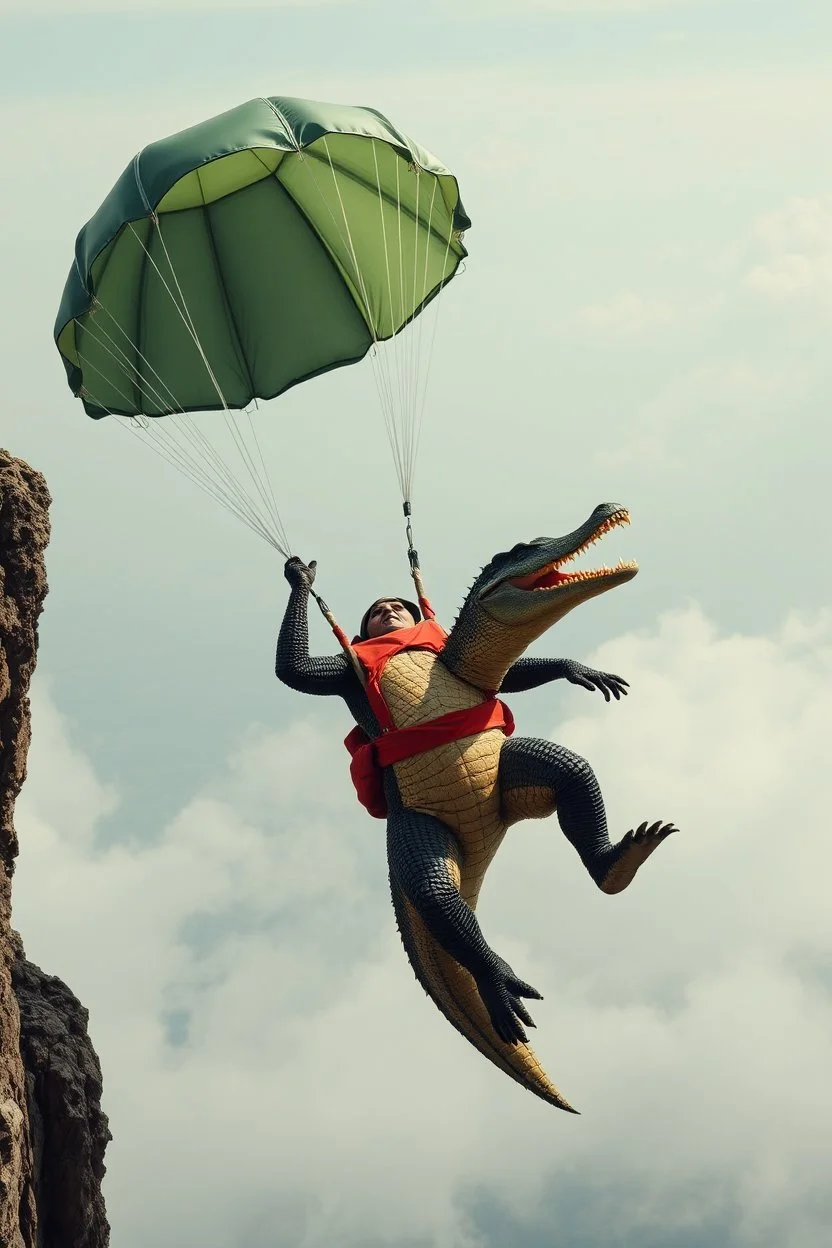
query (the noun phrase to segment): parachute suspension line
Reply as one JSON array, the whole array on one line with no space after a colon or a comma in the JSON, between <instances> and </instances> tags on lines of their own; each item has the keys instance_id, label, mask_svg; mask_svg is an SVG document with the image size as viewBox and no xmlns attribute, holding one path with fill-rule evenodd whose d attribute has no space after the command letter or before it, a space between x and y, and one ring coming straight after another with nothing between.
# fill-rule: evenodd
<instances>
[{"instance_id":1,"label":"parachute suspension line","mask_svg":"<svg viewBox=\"0 0 832 1248\"><path fill-rule=\"evenodd\" d=\"M310 585L310 593L330 627L339 644L351 664L362 687L366 687L366 675L347 636L338 624L331 610L323 598ZM338 187L333 164L326 140L324 140L330 167L338 196L347 233L357 282L361 287L365 305L368 305L366 290L357 260L355 250L350 233L344 204ZM266 101L271 107L295 142L296 151L300 160L304 162L304 156L300 145L282 115L270 101ZM344 242L337 220L331 211L313 169L311 173L316 186L339 234ZM377 342L374 327L370 325L375 344ZM382 392L379 388L379 395L384 406ZM286 558L290 557L286 550Z\"/></svg>"},{"instance_id":2,"label":"parachute suspension line","mask_svg":"<svg viewBox=\"0 0 832 1248\"><path fill-rule=\"evenodd\" d=\"M139 373L137 366L104 327L96 323L102 337L93 331L89 322L84 325L84 332L119 364L128 382L143 388L160 407L170 406L180 414L175 425L145 416L125 417L116 414L119 423L128 422L132 432L138 434L141 429L147 436L147 444L158 443L152 449L185 476L278 550L288 552L288 541L281 523L272 534L247 495L213 446L189 415L179 405L174 394L106 306L95 298L93 314L104 311L138 357L161 383L162 391ZM91 361L87 360L84 365L104 377ZM116 388L129 406L132 398ZM104 404L95 399L90 392L90 396L105 411L112 415ZM191 445L190 455L181 442ZM172 430L182 438L178 441ZM217 476L212 479L211 468Z\"/></svg>"},{"instance_id":3,"label":"parachute suspension line","mask_svg":"<svg viewBox=\"0 0 832 1248\"><path fill-rule=\"evenodd\" d=\"M162 231L158 213L151 216L177 293L172 288L147 246L130 222L130 229L158 277L199 353L211 383L220 401L227 430L265 510L265 516L257 517L258 507L254 499L248 495L216 449L195 422L173 401L180 414L180 422L187 427L187 438L196 454L201 451L225 485L213 496L231 511L228 495L234 493L239 508L251 513L257 520L256 531L263 533L273 530L268 543L288 556L289 545L249 409L247 414L262 469L261 473L242 436L200 339ZM140 357L144 358L122 327L117 326Z\"/></svg>"},{"instance_id":4,"label":"parachute suspension line","mask_svg":"<svg viewBox=\"0 0 832 1248\"><path fill-rule=\"evenodd\" d=\"M192 445L191 455L172 432L172 426L166 421L158 421L144 415L127 417L112 413L105 404L96 399L87 388L88 393L102 410L116 416L120 424L125 422L136 435L141 429L146 435L146 440L153 450L205 492L234 514L274 547L276 542L247 496L210 443L185 412L173 427L183 441ZM146 379L140 376L134 363L102 327L101 332L114 346L112 351L87 323L83 330L120 365L128 381L142 385L161 407L171 404L175 409L178 405L168 386L169 399ZM98 302L98 308L107 312L122 334L129 338L104 306ZM92 362L87 359L84 366L105 377ZM129 406L132 398L115 387ZM216 472L216 479L211 477L210 467ZM205 462L200 462L200 449ZM104 378L111 386L113 380Z\"/></svg>"},{"instance_id":5,"label":"parachute suspension line","mask_svg":"<svg viewBox=\"0 0 832 1248\"><path fill-rule=\"evenodd\" d=\"M305 156L298 144L296 150L300 161L304 163L339 236L351 259L355 283L364 302L365 317L372 339L371 358L377 390L400 483L405 497L405 462L394 417L395 409L389 372L382 367L378 352L380 341L344 202L328 142L324 135L323 144L341 214L343 229L331 207L318 178L313 159ZM366 686L366 675L352 645L323 598L310 586L310 592L351 664L362 686ZM433 618L433 611L425 595L409 517L411 513L410 502L404 502L412 577L416 584L420 604L427 618ZM393 301L390 259L375 139L371 139L379 196L380 216L392 322ZM400 200L397 204L400 230ZM403 294L400 301L400 320L403 300ZM427 241L425 267L427 273Z\"/></svg>"},{"instance_id":6,"label":"parachute suspension line","mask_svg":"<svg viewBox=\"0 0 832 1248\"><path fill-rule=\"evenodd\" d=\"M199 338L170 255L161 230L160 219L157 213L153 212L150 219L154 226L169 267L172 277L181 301L181 306L146 244L139 236L131 221L130 228L163 285L197 349L224 411L228 406L218 381Z\"/></svg>"},{"instance_id":7,"label":"parachute suspension line","mask_svg":"<svg viewBox=\"0 0 832 1248\"><path fill-rule=\"evenodd\" d=\"M413 444L411 423L412 394L408 384L412 369L408 367L416 340L411 329L408 334L396 334L393 341L396 347L396 361L402 429L402 441L404 450L402 490L403 500L409 499L412 491L413 461ZM400 301L398 323L403 327L406 321L406 309L414 306L416 286L416 266L414 261L412 293L408 286L409 272L405 264L404 242L402 232L401 161L396 160L396 173L397 233ZM418 167L412 163L411 168L416 178L417 198L415 219L419 222L419 195L420 187ZM414 247L418 247L418 228L415 232ZM404 357L403 362L399 357L400 352Z\"/></svg>"},{"instance_id":8,"label":"parachute suspension line","mask_svg":"<svg viewBox=\"0 0 832 1248\"><path fill-rule=\"evenodd\" d=\"M341 211L346 237L341 232L336 218L330 209L330 214L342 240L348 248L352 262L355 279L364 303L367 324L373 340L371 358L376 385L388 433L394 426L395 405L389 375L383 368L378 352L379 342L378 330L374 320L366 283L359 262L344 202L327 138L324 137L323 143L329 165L334 187ZM385 257L387 257L386 232L384 233ZM373 150L375 156L375 140L372 138ZM318 183L319 192L324 194Z\"/></svg>"},{"instance_id":9,"label":"parachute suspension line","mask_svg":"<svg viewBox=\"0 0 832 1248\"><path fill-rule=\"evenodd\" d=\"M400 419L396 422L394 409L390 411L388 434L405 502L412 497L415 467L425 410L430 370L434 352L441 296L447 283L446 275L449 252L454 238L453 217L449 221L432 332L426 359L423 349L425 330L423 313L427 302L430 273L430 241L432 237L438 182L434 177L428 213L420 300L417 305L419 229L414 232L412 301L406 305L414 308L408 333L403 335L405 358L403 366L399 354L401 334L397 333L384 345L392 360L398 383ZM405 297L409 294L409 267L405 262L402 233L401 168L397 160L396 182L399 282L399 323L405 320ZM394 304L390 263L390 240L385 226L380 173L373 140L374 159L391 314ZM416 179L416 221L420 224L422 217L421 183L423 170L414 162L409 166ZM419 320L418 328L411 323Z\"/></svg>"},{"instance_id":10,"label":"parachute suspension line","mask_svg":"<svg viewBox=\"0 0 832 1248\"><path fill-rule=\"evenodd\" d=\"M384 367L379 350L380 340L371 307L365 280L359 263L345 206L337 178L337 174L328 143L325 136L323 142L335 192L341 211L341 222L333 211L317 173L314 156L304 153L300 147L296 147L298 158L305 166L324 207L330 218L341 242L351 261L353 279L364 305L365 319L373 344L369 354L380 405L400 482L404 479L400 466L401 461L396 449L397 430L395 420L395 404L389 370ZM386 237L386 227L382 212L382 227L385 245L385 260L389 267L389 256ZM392 302L392 283L388 269L388 285ZM371 139L373 149L375 155L375 140Z\"/></svg>"},{"instance_id":11,"label":"parachute suspension line","mask_svg":"<svg viewBox=\"0 0 832 1248\"><path fill-rule=\"evenodd\" d=\"M412 372L416 375L419 365L419 346L423 340L422 325L418 339L412 334L402 343L399 332L391 333L390 341L382 343L371 307L365 280L360 267L346 209L337 179L337 173L328 143L323 140L346 235L342 232L332 210L330 215L351 258L356 283L364 303L367 324L373 339L371 358L383 416L403 499L409 497L412 489L413 471L418 439L414 421L408 414L420 411L416 384L408 391L408 357L401 361L402 350L414 360ZM396 165L397 189L397 225L399 296L397 310L391 259L394 246L386 223L376 141L371 139L377 187L391 326L404 320L405 298L407 291L405 253L401 230L402 215L400 165ZM429 248L429 236L425 240L424 290L420 308L424 307L427 291ZM429 229L431 225L437 185L434 180ZM418 267L414 263L413 290L415 295ZM421 194L419 181L417 185L417 221ZM418 229L414 245L414 257L418 256ZM446 247L445 264L452 237L452 230ZM413 165L414 174L420 179L418 166ZM398 407L394 396L394 385L398 392Z\"/></svg>"},{"instance_id":12,"label":"parachute suspension line","mask_svg":"<svg viewBox=\"0 0 832 1248\"><path fill-rule=\"evenodd\" d=\"M241 438L239 430L231 417L226 399L198 335L168 249L163 236L159 216L154 213L151 218L156 227L157 234L181 302L181 306L148 249L133 229L133 231L150 262L163 284L199 353L212 384L219 398L226 421L226 425L244 464L267 511L272 512L269 499L252 461L250 453ZM282 527L278 516L271 514L271 519L277 531ZM207 439L200 433L207 446Z\"/></svg>"},{"instance_id":13,"label":"parachute suspension line","mask_svg":"<svg viewBox=\"0 0 832 1248\"><path fill-rule=\"evenodd\" d=\"M280 543L258 517L239 507L231 500L220 495L211 479L204 474L198 474L193 469L193 462L174 444L173 449L160 439L142 436L152 431L135 418L123 417L118 420L119 426L127 429L147 445L154 452L180 472L212 499L221 502L226 510L273 548L286 557L285 543Z\"/></svg>"},{"instance_id":14,"label":"parachute suspension line","mask_svg":"<svg viewBox=\"0 0 832 1248\"><path fill-rule=\"evenodd\" d=\"M245 409L253 442L256 447L263 473L263 479L268 490L270 498L273 519L277 530L285 538L285 530L279 510L270 475L266 463L262 448L251 413L251 406ZM255 395L254 402L254 409L259 411L259 404ZM284 542L288 549L288 539Z\"/></svg>"},{"instance_id":15,"label":"parachute suspension line","mask_svg":"<svg viewBox=\"0 0 832 1248\"><path fill-rule=\"evenodd\" d=\"M449 280L445 276L450 249L454 234L452 218L449 224L449 229L442 269L443 276L435 300L435 311L426 364L422 372L423 381L421 391L421 401L417 395L416 438L416 444L414 450L414 462L418 451L423 423L427 397L427 391L430 372L436 341L442 297ZM426 271L424 301L427 291L427 273Z\"/></svg>"},{"instance_id":16,"label":"parachute suspension line","mask_svg":"<svg viewBox=\"0 0 832 1248\"><path fill-rule=\"evenodd\" d=\"M111 411L85 384L78 393L80 397L88 397L106 414L116 419L117 426L143 441L150 450L179 471L208 496L218 501L216 490L203 483L192 470L192 466L187 459L179 463L163 444L156 444L151 440L142 438L143 426L138 418L122 416ZM244 524L274 548L288 557L288 553L276 545L274 539L262 525L251 519L230 503L226 503L226 509ZM87 366L97 373L111 386L113 382L87 361ZM173 451L180 450L174 446Z\"/></svg>"},{"instance_id":17,"label":"parachute suspension line","mask_svg":"<svg viewBox=\"0 0 832 1248\"><path fill-rule=\"evenodd\" d=\"M413 489L413 474L415 470L417 444L416 409L423 326L423 316L417 315L417 324L411 326L408 338L410 362L407 392L410 398L407 426L409 433L408 463L412 466L404 498L411 499ZM427 265L431 232L433 207L436 189L435 179L429 208L427 232L425 238L425 276L418 308L423 310L426 291ZM413 277L413 302L415 307L417 290L419 265L419 231L414 231ZM421 202L421 172L418 166L413 165L416 178L416 217L420 220Z\"/></svg>"},{"instance_id":18,"label":"parachute suspension line","mask_svg":"<svg viewBox=\"0 0 832 1248\"><path fill-rule=\"evenodd\" d=\"M410 401L406 416L406 427L408 441L407 458L409 470L404 499L411 499L425 403L419 404L420 372L424 374L424 388L426 388L432 353L425 359L424 348L425 318L423 314L428 292L430 250L429 244L433 229L433 221L438 183L434 178L428 212L423 271L421 285L421 297L416 304L419 262L418 249L418 231L414 240L413 289L414 317L417 322L409 331L411 361L410 380L406 390ZM413 165L417 180L417 217L419 214L421 199L421 170ZM446 268L449 248L449 242L443 260L443 276Z\"/></svg>"},{"instance_id":19,"label":"parachute suspension line","mask_svg":"<svg viewBox=\"0 0 832 1248\"><path fill-rule=\"evenodd\" d=\"M405 319L405 288L404 255L402 233L400 163L398 158L395 163L396 181L396 214L399 280L399 312L396 322L401 325ZM405 449L407 445L407 420L406 397L404 382L404 369L399 360L401 341L399 333L394 335L391 345L395 347L395 354L399 401L399 410L402 414L402 436ZM402 483L403 500L408 497L409 489L407 479L407 460L405 460L405 478Z\"/></svg>"},{"instance_id":20,"label":"parachute suspension line","mask_svg":"<svg viewBox=\"0 0 832 1248\"><path fill-rule=\"evenodd\" d=\"M325 138L323 143L342 217L345 235L331 210L330 215L351 258L356 284L364 301L366 317L373 340L372 357L383 416L402 493L410 568L422 610L426 618L434 618L434 612L426 594L417 552L413 540L411 499L415 465L426 403L427 375L420 389L419 374L425 335L422 323L400 342L400 333L394 332L384 346L396 374L399 420L393 398L393 380L381 364L379 331L373 315L329 144ZM438 184L434 178L428 210L428 219L421 279L421 299L415 304L419 283L419 228L415 230L413 250L413 272L411 289L409 267L405 262L400 161L396 161L396 234L399 292L397 310L394 289L391 240L386 221L376 140L371 139L372 147L392 332L405 321L406 308L413 306L413 320L425 309L430 275L430 249ZM448 222L434 324L429 344L427 372L432 361L437 329L439 301L444 290L450 248L454 237L453 217ZM415 216L418 227L422 217L421 170L414 162L410 167L416 178L416 201Z\"/></svg>"},{"instance_id":21,"label":"parachute suspension line","mask_svg":"<svg viewBox=\"0 0 832 1248\"><path fill-rule=\"evenodd\" d=\"M232 505L233 501L220 485L215 485L203 465L198 462L190 462L187 453L171 434L167 424L158 424L143 414L141 416L118 418L133 420L134 426L143 429L151 437L157 434L159 443L166 444L171 453L180 463L184 472L194 480L199 475L207 485L213 485L214 496L225 505ZM115 351L109 349L101 338L91 330L90 325L86 325L83 330L96 342L120 365L129 382L143 386L162 408L172 402L173 408L178 408L175 398L167 386L168 398L140 375L135 365L109 334L102 329L102 334L115 347ZM245 510L248 499L237 487L237 503ZM187 430L187 414L182 412L182 427ZM226 470L230 484L233 488L237 484ZM91 362L87 360L87 366L102 375ZM119 391L129 405L130 398ZM185 440L194 441L187 437L187 433L183 433ZM208 450L213 451L209 443ZM219 467L223 467L220 460Z\"/></svg>"},{"instance_id":22,"label":"parachute suspension line","mask_svg":"<svg viewBox=\"0 0 832 1248\"><path fill-rule=\"evenodd\" d=\"M101 311L105 313L133 350L137 358L148 367L158 381L161 388L157 387L141 374L128 354L104 328L97 324L100 334L112 345L113 351L108 351L125 370L132 369L135 374L134 385L144 386L162 408L168 404L178 409L179 405L172 391L133 342L110 311L98 298L94 295L90 321ZM91 333L90 327L88 323L84 327L84 333ZM91 334L94 340L103 346L102 341Z\"/></svg>"},{"instance_id":23,"label":"parachute suspension line","mask_svg":"<svg viewBox=\"0 0 832 1248\"><path fill-rule=\"evenodd\" d=\"M377 332L369 311L368 293L357 257L343 200L338 183L336 172L326 137L322 140L327 157L335 191L340 205L342 222L346 233L342 232L341 225L332 209L314 167L314 156L306 153L298 146L297 151L299 161L304 164L321 199L322 203L332 222L343 246L349 251L352 262L353 274L367 313L366 320L374 344L378 343Z\"/></svg>"},{"instance_id":24,"label":"parachute suspension line","mask_svg":"<svg viewBox=\"0 0 832 1248\"><path fill-rule=\"evenodd\" d=\"M310 594L316 602L323 615L350 662L362 686L366 688L367 678L355 651L347 636L338 624L332 612L324 600L314 589L310 587Z\"/></svg>"},{"instance_id":25,"label":"parachute suspension line","mask_svg":"<svg viewBox=\"0 0 832 1248\"><path fill-rule=\"evenodd\" d=\"M389 409L384 412L388 437L403 497L407 497L407 472L404 446L400 438L399 427L395 417L395 407L391 397ZM393 295L389 245L384 210L384 200L381 189L381 184L376 145L373 138L372 147L378 194L380 219L384 249L385 266L392 328L393 324ZM392 341L387 344L387 349L395 362L397 362L399 344L398 335L394 335ZM401 369L396 369L399 382L399 399L401 404L402 395L401 386ZM400 287L400 320L403 300ZM397 212L400 218L400 204L397 196Z\"/></svg>"},{"instance_id":26,"label":"parachute suspension line","mask_svg":"<svg viewBox=\"0 0 832 1248\"><path fill-rule=\"evenodd\" d=\"M418 344L415 352L416 360L413 378L413 417L414 441L412 455L414 470L419 448L425 405L424 400L432 356L432 350L428 353L425 364L424 391L421 406L419 400L420 364L425 358L423 350L425 319L424 315L418 315ZM429 210L421 293L420 312L423 312L428 291L429 269L429 245L433 224L433 217L438 183L434 179ZM438 301L442 293L452 230L451 219L448 243L443 261L443 282L437 297L437 304L434 315L434 339L438 314Z\"/></svg>"},{"instance_id":27,"label":"parachute suspension line","mask_svg":"<svg viewBox=\"0 0 832 1248\"><path fill-rule=\"evenodd\" d=\"M228 404L205 351L200 340L162 232L160 219L155 212L152 218L173 279L181 301L181 309L174 298L174 303L191 335L222 405L227 428L232 437L243 462L262 501L276 528L281 529L282 525L274 503L274 496L269 484L268 489L271 493L271 501L251 455L231 415ZM146 248L145 250L158 273L158 268ZM166 288L173 298L169 288L165 282Z\"/></svg>"},{"instance_id":28,"label":"parachute suspension line","mask_svg":"<svg viewBox=\"0 0 832 1248\"><path fill-rule=\"evenodd\" d=\"M174 439L168 439L169 445L165 445L165 439L160 436L158 440L161 445L165 446L164 457L194 482L209 490L215 498L230 506L229 501L221 498L216 489L210 489L212 483L210 478L201 465L190 463L186 454ZM128 357L117 347L118 355L107 347L103 340L86 325L83 332L101 346L124 370L128 382L142 381ZM142 430L148 434L148 442L152 440L153 425L147 417L118 417L119 424L123 421L130 423L130 428L137 433ZM87 386L83 389L108 415L115 415L104 404L97 400ZM87 360L84 367L92 370L107 381L106 377L91 361ZM129 406L131 398L118 388L113 386ZM136 378L131 378L127 370L132 369L136 372ZM152 397L160 397L153 394L154 387L148 386ZM111 379L108 384L113 385Z\"/></svg>"},{"instance_id":29,"label":"parachute suspension line","mask_svg":"<svg viewBox=\"0 0 832 1248\"><path fill-rule=\"evenodd\" d=\"M393 196L383 194L376 139L370 138L374 164L390 323L389 340L382 340L383 327L373 309L338 175L338 170L326 135L321 141L339 210L338 217L314 167L321 158L296 146L299 161L304 163L341 242L357 292L363 302L363 312L372 340L370 356L381 409L403 500L411 498L415 464L426 404L428 377L424 374L421 386L419 375L429 371L436 335L435 319L425 369L423 356L426 333L424 324L409 329L409 334L400 335L408 307L415 306L410 320L416 319L426 306L430 276L430 242L433 235L438 182L433 178L421 276L419 272L419 237L423 223L422 170L414 161L409 167L417 179L412 279L403 236L402 168L399 157L396 162L396 225L391 229L383 209ZM450 218L437 297L437 312L446 281L447 260L455 232ZM421 300L415 302L421 284ZM393 292L398 279L398 296Z\"/></svg>"},{"instance_id":30,"label":"parachute suspension line","mask_svg":"<svg viewBox=\"0 0 832 1248\"><path fill-rule=\"evenodd\" d=\"M105 374L90 361L85 361L84 367L93 371L106 382L108 380ZM78 395L83 396L88 395L91 399L98 404L98 401L86 385L83 384L78 391ZM125 401L128 404L132 401L130 396L126 394L118 387L111 383L117 392ZM102 409L107 415L112 414L106 406L102 405Z\"/></svg>"}]
</instances>

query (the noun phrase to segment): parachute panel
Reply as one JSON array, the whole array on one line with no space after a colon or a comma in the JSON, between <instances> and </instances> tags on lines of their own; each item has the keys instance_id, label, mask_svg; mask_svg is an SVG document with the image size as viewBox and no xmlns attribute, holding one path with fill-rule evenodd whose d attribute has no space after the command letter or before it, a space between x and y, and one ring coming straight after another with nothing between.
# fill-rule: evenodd
<instances>
[{"instance_id":1,"label":"parachute panel","mask_svg":"<svg viewBox=\"0 0 832 1248\"><path fill-rule=\"evenodd\" d=\"M229 308L242 343L250 378L249 392L267 399L283 392L290 386L327 369L358 360L366 354L371 341L365 322L316 234L279 182L272 178L212 205L208 212ZM282 240L280 248L273 246L276 235Z\"/></svg>"},{"instance_id":2,"label":"parachute panel","mask_svg":"<svg viewBox=\"0 0 832 1248\"><path fill-rule=\"evenodd\" d=\"M192 170L179 179L161 199L156 210L159 215L205 206L225 197L237 193L258 182L274 175L285 154L268 148L242 150L206 163Z\"/></svg>"}]
</instances>

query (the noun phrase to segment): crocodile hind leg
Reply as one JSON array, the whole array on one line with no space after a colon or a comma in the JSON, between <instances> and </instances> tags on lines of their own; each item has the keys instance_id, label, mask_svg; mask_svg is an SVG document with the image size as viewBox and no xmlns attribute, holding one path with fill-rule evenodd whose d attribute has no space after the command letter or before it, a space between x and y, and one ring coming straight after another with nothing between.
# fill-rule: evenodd
<instances>
[{"instance_id":1,"label":"crocodile hind leg","mask_svg":"<svg viewBox=\"0 0 832 1248\"><path fill-rule=\"evenodd\" d=\"M487 944L475 914L460 894L460 850L452 830L434 815L401 807L397 802L388 815L388 861L394 896L397 888L441 949L472 975L477 991L498 1037L507 1044L526 1043L526 1036L522 1025L535 1026L520 998L541 998L535 989L517 977L511 968ZM409 956L417 951L408 949Z\"/></svg>"},{"instance_id":2,"label":"crocodile hind leg","mask_svg":"<svg viewBox=\"0 0 832 1248\"><path fill-rule=\"evenodd\" d=\"M501 750L499 777L503 817L509 822L544 817L556 811L560 826L599 888L608 893L619 893L630 883L641 865L667 836L676 830L673 824L656 823L649 827L645 823L614 844L609 840L603 798L594 772L587 761L563 747L551 742L532 738L509 738Z\"/></svg>"}]
</instances>

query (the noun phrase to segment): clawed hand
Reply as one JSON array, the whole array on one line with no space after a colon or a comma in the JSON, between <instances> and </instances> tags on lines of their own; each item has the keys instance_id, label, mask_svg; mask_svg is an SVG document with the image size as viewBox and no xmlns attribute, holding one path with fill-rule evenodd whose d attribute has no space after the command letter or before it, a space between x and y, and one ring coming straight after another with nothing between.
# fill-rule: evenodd
<instances>
[{"instance_id":1,"label":"clawed hand","mask_svg":"<svg viewBox=\"0 0 832 1248\"><path fill-rule=\"evenodd\" d=\"M294 556L287 560L284 566L284 576L291 586L295 587L305 584L310 587L315 580L316 568L316 560L311 561L307 566L298 557Z\"/></svg>"},{"instance_id":2,"label":"clawed hand","mask_svg":"<svg viewBox=\"0 0 832 1248\"><path fill-rule=\"evenodd\" d=\"M589 690L598 690L603 693L605 699L608 703L611 695L618 701L622 695L626 697L629 687L628 682L619 676L614 674L597 671L574 661L568 661L565 673L566 679Z\"/></svg>"}]
</instances>

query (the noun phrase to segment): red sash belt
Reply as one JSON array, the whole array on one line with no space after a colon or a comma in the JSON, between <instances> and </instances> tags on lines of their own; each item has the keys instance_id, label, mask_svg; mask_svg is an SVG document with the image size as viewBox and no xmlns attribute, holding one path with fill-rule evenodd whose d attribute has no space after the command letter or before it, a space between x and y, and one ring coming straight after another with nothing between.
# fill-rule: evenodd
<instances>
[{"instance_id":1,"label":"red sash belt","mask_svg":"<svg viewBox=\"0 0 832 1248\"><path fill-rule=\"evenodd\" d=\"M508 737L514 732L514 720L508 705L493 697L473 707L452 712L418 725L390 730L372 741L361 727L354 728L345 739L345 745L351 755L350 772L359 800L373 817L386 818L387 806L383 788L382 768L454 741L494 728L501 728Z\"/></svg>"}]
</instances>

